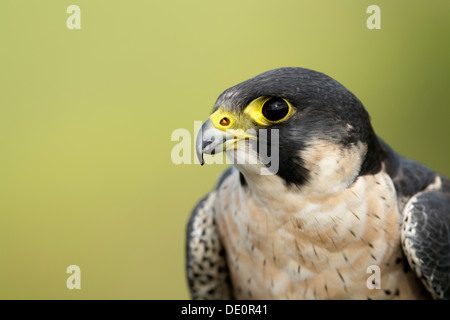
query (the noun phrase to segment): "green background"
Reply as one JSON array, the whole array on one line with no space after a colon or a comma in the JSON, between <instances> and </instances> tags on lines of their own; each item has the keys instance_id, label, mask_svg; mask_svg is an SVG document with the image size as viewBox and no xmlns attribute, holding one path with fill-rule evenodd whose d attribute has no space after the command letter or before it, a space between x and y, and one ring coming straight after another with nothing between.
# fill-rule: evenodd
<instances>
[{"instance_id":1,"label":"green background","mask_svg":"<svg viewBox=\"0 0 450 320\"><path fill-rule=\"evenodd\" d=\"M206 119L218 95L226 88L272 68L287 66L302 66L326 73L343 84L359 97L371 114L376 132L399 152L450 176L449 120L450 40L450 1L334 1L244 1L240 0L214 1L150 1L74 0L0 1L0 299L185 299L189 297L184 275L185 225L191 210L199 199L212 188L224 166L174 165L171 160L172 131L184 127L193 133L193 121ZM368 30L366 7L375 3L381 7L381 30ZM72 3L81 7L81 30L68 30L66 9ZM81 268L81 290L68 290L66 268L73 263Z\"/></svg>"}]
</instances>

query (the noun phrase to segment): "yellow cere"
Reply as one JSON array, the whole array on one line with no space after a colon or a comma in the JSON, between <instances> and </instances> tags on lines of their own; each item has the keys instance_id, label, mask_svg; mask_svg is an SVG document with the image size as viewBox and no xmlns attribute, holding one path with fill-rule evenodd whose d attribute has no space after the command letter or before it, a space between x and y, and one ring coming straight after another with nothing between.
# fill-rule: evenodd
<instances>
[{"instance_id":1,"label":"yellow cere","mask_svg":"<svg viewBox=\"0 0 450 320\"><path fill-rule=\"evenodd\" d=\"M235 123L235 116L233 115L222 107L221 107L215 111L210 117L210 119L213 125L218 129L223 130L227 130L232 128Z\"/></svg>"},{"instance_id":2,"label":"yellow cere","mask_svg":"<svg viewBox=\"0 0 450 320\"><path fill-rule=\"evenodd\" d=\"M220 107L209 117L214 127L220 130L226 131L234 135L235 138L227 141L224 145L224 149L227 149L233 146L235 147L238 140L243 139L257 139L254 133L249 130L255 129L252 122L248 117L239 115L231 112L222 107Z\"/></svg>"}]
</instances>

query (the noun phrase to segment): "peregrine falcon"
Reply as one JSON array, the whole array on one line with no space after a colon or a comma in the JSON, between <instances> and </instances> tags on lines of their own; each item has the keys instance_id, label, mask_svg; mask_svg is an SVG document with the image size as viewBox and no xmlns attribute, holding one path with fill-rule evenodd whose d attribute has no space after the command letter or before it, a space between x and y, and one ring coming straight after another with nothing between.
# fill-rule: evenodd
<instances>
[{"instance_id":1,"label":"peregrine falcon","mask_svg":"<svg viewBox=\"0 0 450 320\"><path fill-rule=\"evenodd\" d=\"M358 98L342 85L323 73L303 68L279 68L264 73L227 89L218 97L212 114L203 125L196 142L197 155L203 165L203 155L225 151L234 163L220 178L215 189L201 200L193 211L187 225L186 258L186 271L191 297L197 299L450 299L450 182L447 178L416 162L399 155L374 133L368 113ZM277 154L278 165L269 172L268 154ZM277 144L270 139L276 132L278 136ZM238 161L245 157L253 161ZM264 144L268 149L262 152Z\"/></svg>"}]
</instances>

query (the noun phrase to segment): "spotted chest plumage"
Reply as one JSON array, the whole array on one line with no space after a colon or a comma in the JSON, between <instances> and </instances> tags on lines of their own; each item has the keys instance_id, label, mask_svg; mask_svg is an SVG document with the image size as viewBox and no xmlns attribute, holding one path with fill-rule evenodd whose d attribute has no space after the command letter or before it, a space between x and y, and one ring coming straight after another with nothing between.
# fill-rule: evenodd
<instances>
[{"instance_id":1,"label":"spotted chest plumage","mask_svg":"<svg viewBox=\"0 0 450 320\"><path fill-rule=\"evenodd\" d=\"M315 197L305 197L287 192L275 195L279 201L262 203L258 198L251 197L254 191L248 186L242 187L238 172L234 171L221 185L217 191L219 196L215 206L220 235L226 252L232 283L243 284L234 287L234 297L241 299L333 299L350 298L359 299L392 298L404 299L421 297L420 290L414 290L419 284L414 275L405 271L400 243L401 217L397 210L395 190L389 177L384 173L360 178L342 193L327 198ZM371 273L367 271L370 266L380 267L380 283L373 286L366 286ZM273 188L273 183L268 188Z\"/></svg>"},{"instance_id":2,"label":"spotted chest plumage","mask_svg":"<svg viewBox=\"0 0 450 320\"><path fill-rule=\"evenodd\" d=\"M196 210L198 214L193 216L189 224L190 241L187 244L187 250L189 257L187 260L187 274L191 291L194 298L200 298L218 299L231 298L231 293L229 289L229 280L224 257L225 253L220 240L219 234L215 232L215 227L216 221L214 207L216 199L216 193L214 192L202 200L197 206Z\"/></svg>"}]
</instances>

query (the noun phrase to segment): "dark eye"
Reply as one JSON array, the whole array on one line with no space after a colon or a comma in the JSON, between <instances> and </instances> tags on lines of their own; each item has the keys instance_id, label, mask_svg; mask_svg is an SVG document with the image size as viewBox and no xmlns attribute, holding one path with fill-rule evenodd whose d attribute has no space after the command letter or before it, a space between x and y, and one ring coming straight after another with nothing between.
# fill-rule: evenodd
<instances>
[{"instance_id":1,"label":"dark eye","mask_svg":"<svg viewBox=\"0 0 450 320\"><path fill-rule=\"evenodd\" d=\"M264 117L270 121L278 121L284 118L289 112L289 106L285 100L280 98L271 98L265 102L262 109L262 114L263 112Z\"/></svg>"}]
</instances>

